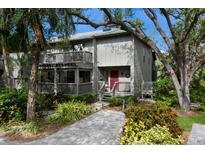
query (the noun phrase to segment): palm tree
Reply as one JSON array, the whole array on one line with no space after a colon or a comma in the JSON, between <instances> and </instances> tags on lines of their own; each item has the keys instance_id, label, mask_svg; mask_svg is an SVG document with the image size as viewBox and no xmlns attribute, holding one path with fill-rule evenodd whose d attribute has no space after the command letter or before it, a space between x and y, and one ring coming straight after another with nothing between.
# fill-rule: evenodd
<instances>
[{"instance_id":1,"label":"palm tree","mask_svg":"<svg viewBox=\"0 0 205 154\"><path fill-rule=\"evenodd\" d=\"M34 47L35 48L33 54L31 71L29 81L29 90L28 94L27 111L27 120L30 121L34 120L35 116L35 110L37 87L38 66L41 52L44 50L46 45L45 32L46 29L42 26L46 24L45 23L50 25L49 31L57 32L57 34L67 34L63 36L68 36L68 35L74 28L72 17L67 14L69 10L63 9L23 9L21 10L26 18L25 18L29 24L32 30L33 30L35 42Z\"/></svg>"}]
</instances>

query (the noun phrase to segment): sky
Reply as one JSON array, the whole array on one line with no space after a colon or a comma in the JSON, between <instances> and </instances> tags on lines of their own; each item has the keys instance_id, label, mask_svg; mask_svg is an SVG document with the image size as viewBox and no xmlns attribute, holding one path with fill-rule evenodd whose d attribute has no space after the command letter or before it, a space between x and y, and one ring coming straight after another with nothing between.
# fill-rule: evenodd
<instances>
[{"instance_id":1,"label":"sky","mask_svg":"<svg viewBox=\"0 0 205 154\"><path fill-rule=\"evenodd\" d=\"M167 48L164 42L159 34L155 28L155 27L152 22L146 15L143 10L144 9L134 9L134 18L137 18L141 20L144 24L143 28L145 29L145 33L157 42L158 47L162 50L167 50ZM104 18L103 15L103 13L98 9L89 9L85 12L87 17L88 16L93 21L98 22L102 22ZM93 31L97 30L88 25L77 25L76 28L76 33L79 33L91 31ZM169 32L168 27L164 18L159 14L158 15L158 19L159 23L165 32L169 35ZM101 27L97 29L102 29L102 27Z\"/></svg>"}]
</instances>

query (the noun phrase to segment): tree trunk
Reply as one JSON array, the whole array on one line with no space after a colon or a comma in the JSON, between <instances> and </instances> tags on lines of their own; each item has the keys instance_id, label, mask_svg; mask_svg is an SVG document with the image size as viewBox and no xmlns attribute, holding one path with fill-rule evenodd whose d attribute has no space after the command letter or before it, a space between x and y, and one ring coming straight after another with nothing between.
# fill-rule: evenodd
<instances>
[{"instance_id":1,"label":"tree trunk","mask_svg":"<svg viewBox=\"0 0 205 154\"><path fill-rule=\"evenodd\" d=\"M30 77L29 80L29 90L28 94L27 111L27 121L33 121L35 118L35 105L36 101L37 85L38 70L40 55L41 51L44 47L44 43L42 30L41 27L40 22L37 15L36 15L33 20L32 23L33 29L35 34L36 44L35 50L33 58L33 60Z\"/></svg>"},{"instance_id":2,"label":"tree trunk","mask_svg":"<svg viewBox=\"0 0 205 154\"><path fill-rule=\"evenodd\" d=\"M2 48L3 57L4 61L3 59L4 63L4 67L6 82L6 87L8 87L10 91L12 87L10 72L9 67L9 59L8 50L4 45Z\"/></svg>"},{"instance_id":3,"label":"tree trunk","mask_svg":"<svg viewBox=\"0 0 205 154\"><path fill-rule=\"evenodd\" d=\"M36 47L35 52L33 57L33 61L31 70L31 74L29 80L29 90L28 94L27 111L27 120L30 121L34 120L35 116L35 106L36 98L35 100L36 92L37 78L38 68L39 58L41 50L40 48Z\"/></svg>"},{"instance_id":4,"label":"tree trunk","mask_svg":"<svg viewBox=\"0 0 205 154\"><path fill-rule=\"evenodd\" d=\"M180 83L179 80L175 76L171 75L171 77L173 81L177 94L179 103L181 108L185 111L186 111L186 112L190 110L190 94L189 92L190 80L187 75L186 71L188 70L184 69L179 69L180 71Z\"/></svg>"}]
</instances>

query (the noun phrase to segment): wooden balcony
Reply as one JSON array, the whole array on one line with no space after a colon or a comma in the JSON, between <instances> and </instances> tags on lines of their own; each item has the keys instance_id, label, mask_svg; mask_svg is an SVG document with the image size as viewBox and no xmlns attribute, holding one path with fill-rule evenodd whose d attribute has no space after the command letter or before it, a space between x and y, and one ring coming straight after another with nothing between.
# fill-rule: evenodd
<instances>
[{"instance_id":1,"label":"wooden balcony","mask_svg":"<svg viewBox=\"0 0 205 154\"><path fill-rule=\"evenodd\" d=\"M40 60L40 64L57 64L74 63L92 63L92 54L91 52L83 51L74 52L72 51L67 51L69 52L57 53L50 53L42 54Z\"/></svg>"}]
</instances>

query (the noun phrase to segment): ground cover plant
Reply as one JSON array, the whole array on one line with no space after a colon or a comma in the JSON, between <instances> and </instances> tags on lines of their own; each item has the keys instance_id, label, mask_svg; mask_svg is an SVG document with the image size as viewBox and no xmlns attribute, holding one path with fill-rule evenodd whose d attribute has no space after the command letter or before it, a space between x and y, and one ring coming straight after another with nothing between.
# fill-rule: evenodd
<instances>
[{"instance_id":1,"label":"ground cover plant","mask_svg":"<svg viewBox=\"0 0 205 154\"><path fill-rule=\"evenodd\" d=\"M48 121L52 123L63 123L73 121L79 120L80 119L91 113L92 111L91 107L84 102L72 100L73 101L66 102L62 104L58 104L56 108L54 113L48 117Z\"/></svg>"},{"instance_id":2,"label":"ground cover plant","mask_svg":"<svg viewBox=\"0 0 205 154\"><path fill-rule=\"evenodd\" d=\"M172 135L169 131L169 129L165 126L161 126L157 124L153 127L149 129L146 129L144 122L140 121L139 122L135 122L132 118L129 118L124 127L124 134L120 139L120 144L136 144L140 145L141 144L145 145L156 144L180 144L182 143L182 139L179 136L175 138Z\"/></svg>"},{"instance_id":3,"label":"ground cover plant","mask_svg":"<svg viewBox=\"0 0 205 154\"><path fill-rule=\"evenodd\" d=\"M133 105L135 103L135 99L134 96L130 95L131 96L114 96L106 99L105 101L110 103L110 106L122 106L123 104L123 100L125 104L125 106Z\"/></svg>"}]
</instances>

